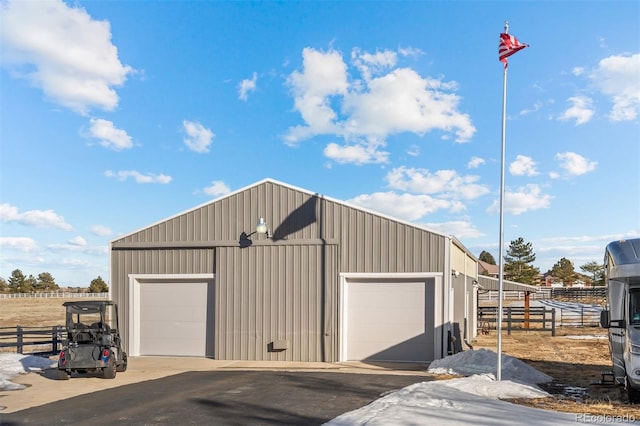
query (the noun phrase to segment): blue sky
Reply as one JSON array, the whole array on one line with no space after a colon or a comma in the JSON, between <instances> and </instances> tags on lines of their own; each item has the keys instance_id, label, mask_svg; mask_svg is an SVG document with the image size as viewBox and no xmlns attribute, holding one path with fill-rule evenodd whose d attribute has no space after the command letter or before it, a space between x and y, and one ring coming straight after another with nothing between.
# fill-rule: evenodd
<instances>
[{"instance_id":1,"label":"blue sky","mask_svg":"<svg viewBox=\"0 0 640 426\"><path fill-rule=\"evenodd\" d=\"M0 220L0 276L7 279L16 267L28 275L50 272L61 286L86 286L98 275L109 280L108 241L268 177L456 236L476 255L486 249L498 260L501 133L503 66L498 60L498 37L508 19L510 33L531 46L509 57L505 168L505 246L520 236L532 244L538 260L533 264L545 272L564 256L578 267L589 261L601 262L605 245L614 239L640 237L640 3L633 1L484 2L442 1L281 2L1 1Z\"/></svg>"}]
</instances>

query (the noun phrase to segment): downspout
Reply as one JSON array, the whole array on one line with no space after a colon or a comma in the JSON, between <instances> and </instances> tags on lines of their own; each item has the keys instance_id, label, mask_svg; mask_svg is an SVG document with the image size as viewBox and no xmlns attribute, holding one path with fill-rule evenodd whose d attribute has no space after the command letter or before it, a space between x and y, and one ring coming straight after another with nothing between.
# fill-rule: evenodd
<instances>
[{"instance_id":1,"label":"downspout","mask_svg":"<svg viewBox=\"0 0 640 426\"><path fill-rule=\"evenodd\" d=\"M452 333L451 323L452 309L451 291L452 287L451 280L452 273L451 256L451 245L453 244L453 240L451 236L447 236L448 244L445 244L445 268L443 280L443 307L442 330L442 340L443 344L441 353L441 357L444 357L448 355Z\"/></svg>"}]
</instances>

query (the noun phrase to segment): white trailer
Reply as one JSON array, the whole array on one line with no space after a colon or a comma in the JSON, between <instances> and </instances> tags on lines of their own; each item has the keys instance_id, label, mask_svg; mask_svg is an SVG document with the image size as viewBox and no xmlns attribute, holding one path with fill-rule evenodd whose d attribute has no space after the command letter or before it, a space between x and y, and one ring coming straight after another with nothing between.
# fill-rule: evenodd
<instances>
[{"instance_id":1,"label":"white trailer","mask_svg":"<svg viewBox=\"0 0 640 426\"><path fill-rule=\"evenodd\" d=\"M601 326L608 329L610 352L613 364L613 372L615 383L625 386L630 402L640 402L640 238L637 239L622 240L609 243L606 248L604 262L608 309L603 311L601 315Z\"/></svg>"}]
</instances>

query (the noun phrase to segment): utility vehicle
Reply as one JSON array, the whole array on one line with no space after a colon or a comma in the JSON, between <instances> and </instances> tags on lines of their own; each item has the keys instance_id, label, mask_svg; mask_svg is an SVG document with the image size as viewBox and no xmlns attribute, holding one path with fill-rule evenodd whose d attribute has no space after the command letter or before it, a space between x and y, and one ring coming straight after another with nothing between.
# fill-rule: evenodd
<instances>
[{"instance_id":1,"label":"utility vehicle","mask_svg":"<svg viewBox=\"0 0 640 426\"><path fill-rule=\"evenodd\" d=\"M101 372L104 378L112 379L116 377L116 372L124 372L127 368L127 356L122 348L118 325L118 314L117 305L111 301L75 301L62 303L66 310L66 334L62 349L59 355L57 375L59 380L68 380L73 372L84 374L88 372Z\"/></svg>"}]
</instances>

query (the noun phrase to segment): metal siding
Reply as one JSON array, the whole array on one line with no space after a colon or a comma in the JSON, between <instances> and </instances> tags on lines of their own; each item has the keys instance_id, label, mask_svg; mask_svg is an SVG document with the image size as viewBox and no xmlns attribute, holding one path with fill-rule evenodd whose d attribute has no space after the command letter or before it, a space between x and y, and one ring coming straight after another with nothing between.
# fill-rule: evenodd
<instances>
[{"instance_id":1,"label":"metal siding","mask_svg":"<svg viewBox=\"0 0 640 426\"><path fill-rule=\"evenodd\" d=\"M465 266L466 254L461 248L454 244L452 244L451 253L451 268L461 273L465 273Z\"/></svg>"},{"instance_id":2,"label":"metal siding","mask_svg":"<svg viewBox=\"0 0 640 426\"><path fill-rule=\"evenodd\" d=\"M190 274L215 273L213 260L214 254L214 249L167 249L165 250L112 250L111 273L111 281L110 285L113 299L119 304L120 327L124 342L128 342L128 329L130 320L128 316L129 296L129 274Z\"/></svg>"},{"instance_id":3,"label":"metal siding","mask_svg":"<svg viewBox=\"0 0 640 426\"><path fill-rule=\"evenodd\" d=\"M243 292L236 294L232 288L220 289L221 297L215 300L217 304L258 303L250 297L261 297L264 302L255 306L255 319L251 313L238 319L240 325L255 322L255 335L263 340L282 331L293 333L305 324L303 308L308 309L308 328L317 330L317 317L325 316L327 347L327 360L337 359L337 295L335 289L339 272L395 273L400 272L444 272L446 238L412 225L403 223L273 182L268 181L195 209L114 241L113 245L139 242L150 246L144 249L115 248L112 252L112 293L122 307L123 330L127 331L128 275L132 273L216 273L237 274ZM293 281L296 276L317 276L315 261L303 262L304 258L315 259L319 255L313 243L305 245L299 242L310 239L320 239L338 244L327 248L325 279L330 290L324 297L317 283L307 288L293 289L282 283ZM258 217L265 217L272 233L279 230L279 238L243 249L244 262L228 254L241 249L237 247L217 246L217 242L232 243L239 240L241 232L253 232ZM317 359L319 349L310 343L307 347L294 347L281 353L269 353L270 359L279 359L297 354L302 358ZM241 273L242 269L256 271L260 263L264 265L263 275L276 284L269 287L250 287L249 279ZM211 242L211 247L203 248L159 249L153 247L153 243ZM251 350L260 355L264 347L239 346L231 341L224 348L232 353L242 352L249 358ZM326 297L326 312L320 312L321 305L301 305L286 309L286 303L297 300L303 301ZM216 326L225 331L237 323L232 313L234 305L229 305L229 311ZM264 306L286 314L275 321L265 322ZM289 317L298 318L300 326L288 321ZM214 250L225 252L214 261ZM278 262L265 262L276 253ZM301 260L301 264L290 263L293 258ZM230 336L216 336L225 342ZM260 262L251 253L261 256Z\"/></svg>"},{"instance_id":4,"label":"metal siding","mask_svg":"<svg viewBox=\"0 0 640 426\"><path fill-rule=\"evenodd\" d=\"M219 359L310 361L323 361L323 350L324 326L321 312L322 306L323 277L336 276L335 262L329 259L335 256L336 246L310 245L276 245L272 246L256 246L247 248L227 247L219 249L217 261L219 270L216 276L217 306L215 357ZM283 351L269 351L269 344L276 340L288 340L289 348ZM336 300L334 294L337 290L337 281L330 278L329 300ZM335 350L332 344L328 348L329 357L335 357ZM337 305L332 305L331 311L337 311Z\"/></svg>"},{"instance_id":5,"label":"metal siding","mask_svg":"<svg viewBox=\"0 0 640 426\"><path fill-rule=\"evenodd\" d=\"M391 273L410 272L444 272L445 244L445 237L441 236L413 226L393 221L383 217L360 211L344 205L337 205L330 209L325 209L333 214L323 218L327 224L325 228L335 233L325 237L339 239L341 248L341 272L387 272Z\"/></svg>"}]
</instances>

